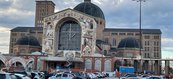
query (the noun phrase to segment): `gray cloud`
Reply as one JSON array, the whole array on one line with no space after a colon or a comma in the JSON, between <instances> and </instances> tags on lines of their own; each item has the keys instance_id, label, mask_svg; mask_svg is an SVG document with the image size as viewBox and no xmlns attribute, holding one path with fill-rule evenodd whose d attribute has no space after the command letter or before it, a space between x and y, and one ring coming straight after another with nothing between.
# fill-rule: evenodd
<instances>
[{"instance_id":1,"label":"gray cloud","mask_svg":"<svg viewBox=\"0 0 173 79\"><path fill-rule=\"evenodd\" d=\"M1 18L0 24L1 26L5 26L13 28L17 26L33 26L34 22L34 17L35 11L34 13L35 7L34 9L35 5L34 7L35 3L35 0L24 0L26 1L20 0L1 0L0 3L0 20Z\"/></svg>"},{"instance_id":2,"label":"gray cloud","mask_svg":"<svg viewBox=\"0 0 173 79\"><path fill-rule=\"evenodd\" d=\"M4 1L5 0L0 0L0 8L1 6L0 10L4 9L8 9L10 5L11 6L12 5L12 1L11 0L7 1L6 0Z\"/></svg>"}]
</instances>

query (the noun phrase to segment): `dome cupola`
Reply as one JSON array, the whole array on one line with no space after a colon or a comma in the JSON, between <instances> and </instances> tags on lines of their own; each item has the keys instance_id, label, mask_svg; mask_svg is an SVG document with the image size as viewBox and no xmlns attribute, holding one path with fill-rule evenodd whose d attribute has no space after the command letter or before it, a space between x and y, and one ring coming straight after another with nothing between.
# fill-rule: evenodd
<instances>
[{"instance_id":1,"label":"dome cupola","mask_svg":"<svg viewBox=\"0 0 173 79\"><path fill-rule=\"evenodd\" d=\"M16 43L16 45L27 45L36 46L40 46L40 45L37 39L33 36L26 36L19 38Z\"/></svg>"},{"instance_id":2,"label":"dome cupola","mask_svg":"<svg viewBox=\"0 0 173 79\"><path fill-rule=\"evenodd\" d=\"M79 11L92 16L106 20L105 19L104 14L102 10L96 5L92 3L91 4L91 0L84 0L84 2L77 5L77 6L73 9Z\"/></svg>"},{"instance_id":3,"label":"dome cupola","mask_svg":"<svg viewBox=\"0 0 173 79\"><path fill-rule=\"evenodd\" d=\"M138 41L134 38L130 37L124 39L122 39L119 44L118 46L119 50L121 48L140 48Z\"/></svg>"}]
</instances>

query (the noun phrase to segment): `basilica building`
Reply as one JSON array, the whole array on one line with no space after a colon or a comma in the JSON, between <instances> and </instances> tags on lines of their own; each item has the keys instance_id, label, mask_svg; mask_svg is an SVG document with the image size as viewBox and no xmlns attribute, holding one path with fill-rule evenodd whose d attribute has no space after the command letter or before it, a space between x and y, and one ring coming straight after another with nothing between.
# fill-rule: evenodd
<instances>
[{"instance_id":1,"label":"basilica building","mask_svg":"<svg viewBox=\"0 0 173 79\"><path fill-rule=\"evenodd\" d=\"M37 58L42 62L43 66L41 68L42 70L55 69L64 69L67 67L74 69L84 69L101 71L105 71L109 72L119 68L119 66L132 66L136 68L136 71L140 71L140 66L141 59L147 58L154 59L161 59L161 33L160 29L141 29L141 34L140 36L140 31L137 27L137 29L125 28L127 29L114 28L106 28L106 22L105 17L103 11L97 5L93 4L91 0L85 0L81 3L74 7L73 9L69 8L54 13L55 4L51 1L47 0L36 0L36 20L35 27L17 27L11 30L10 47L10 54L21 55L32 55L33 52L40 52L45 54ZM157 70L161 67L151 67L151 62L147 61L143 61L144 68L141 68L143 70L147 70L151 69L153 70ZM154 63L159 65L161 63L156 61ZM42 55L44 54L39 54ZM140 37L141 36L141 40Z\"/></svg>"}]
</instances>

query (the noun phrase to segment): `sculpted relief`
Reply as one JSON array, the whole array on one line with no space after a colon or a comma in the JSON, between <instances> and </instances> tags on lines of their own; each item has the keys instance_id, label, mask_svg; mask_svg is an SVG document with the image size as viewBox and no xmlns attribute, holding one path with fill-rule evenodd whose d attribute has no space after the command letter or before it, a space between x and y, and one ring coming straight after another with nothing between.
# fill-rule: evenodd
<instances>
[{"instance_id":1,"label":"sculpted relief","mask_svg":"<svg viewBox=\"0 0 173 79\"><path fill-rule=\"evenodd\" d=\"M45 32L45 37L49 38L53 38L54 34L53 36L54 31L53 28L53 23L52 22L48 22L46 23Z\"/></svg>"},{"instance_id":2,"label":"sculpted relief","mask_svg":"<svg viewBox=\"0 0 173 79\"><path fill-rule=\"evenodd\" d=\"M51 39L44 41L44 46L45 52L51 52L53 48L53 40Z\"/></svg>"}]
</instances>

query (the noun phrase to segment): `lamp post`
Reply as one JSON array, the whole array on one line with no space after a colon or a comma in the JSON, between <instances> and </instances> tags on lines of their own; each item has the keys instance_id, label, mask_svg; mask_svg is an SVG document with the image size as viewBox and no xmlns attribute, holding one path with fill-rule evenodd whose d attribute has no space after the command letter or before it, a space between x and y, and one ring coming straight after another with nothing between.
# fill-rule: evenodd
<instances>
[{"instance_id":1,"label":"lamp post","mask_svg":"<svg viewBox=\"0 0 173 79\"><path fill-rule=\"evenodd\" d=\"M142 32L141 27L141 13L142 9L141 11L142 7L141 9L142 2L146 2L146 0L131 0L134 1L139 2L139 30L140 36L139 34L140 38L139 39L140 43L139 41L140 45L139 43L140 47L140 54L142 59L141 46L142 48L142 40L141 42L142 38L142 34L141 30Z\"/></svg>"},{"instance_id":2,"label":"lamp post","mask_svg":"<svg viewBox=\"0 0 173 79\"><path fill-rule=\"evenodd\" d=\"M141 51L142 45L142 38L141 25L141 13L142 9L141 11L142 7L141 9L142 2L146 2L146 0L131 0L134 1L139 2L139 35L140 33L139 38L139 45L140 49L139 47L139 52L141 56L141 62L140 60L141 64L142 65L142 55ZM141 72L142 70L142 66L139 67L141 67Z\"/></svg>"}]
</instances>

